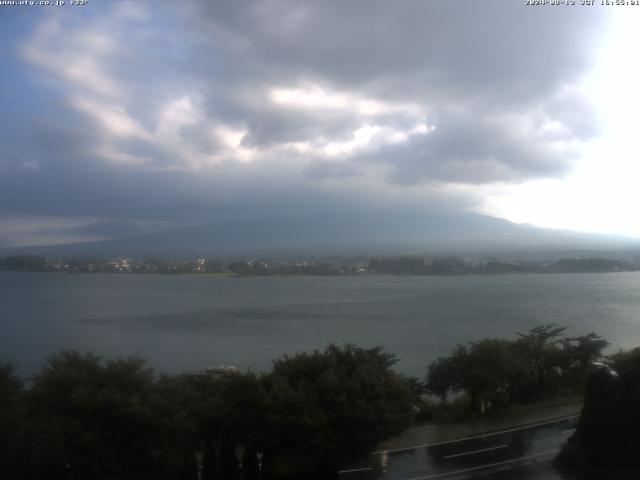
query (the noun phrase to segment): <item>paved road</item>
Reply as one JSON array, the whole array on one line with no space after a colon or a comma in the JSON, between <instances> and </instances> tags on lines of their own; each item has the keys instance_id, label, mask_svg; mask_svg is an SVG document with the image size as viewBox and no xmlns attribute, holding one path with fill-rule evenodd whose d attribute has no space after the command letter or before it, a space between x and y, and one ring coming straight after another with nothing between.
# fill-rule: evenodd
<instances>
[{"instance_id":1,"label":"paved road","mask_svg":"<svg viewBox=\"0 0 640 480\"><path fill-rule=\"evenodd\" d=\"M555 470L551 462L561 447L574 430L578 419L578 415L540 423L524 427L519 427L457 440L394 450L387 450L371 453L367 459L340 472L341 480L456 480L482 477L490 479L520 479L553 480L571 478L563 476Z\"/></svg>"}]
</instances>

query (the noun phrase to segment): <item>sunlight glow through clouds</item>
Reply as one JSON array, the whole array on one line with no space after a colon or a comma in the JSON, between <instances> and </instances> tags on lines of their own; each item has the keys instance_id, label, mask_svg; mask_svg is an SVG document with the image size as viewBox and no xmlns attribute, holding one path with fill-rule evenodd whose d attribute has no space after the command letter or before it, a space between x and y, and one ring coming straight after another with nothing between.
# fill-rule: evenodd
<instances>
[{"instance_id":1,"label":"sunlight glow through clouds","mask_svg":"<svg viewBox=\"0 0 640 480\"><path fill-rule=\"evenodd\" d=\"M353 132L353 138L345 142L332 142L325 146L323 150L327 155L332 156L342 154L348 154L360 147L367 145L371 140L380 130L379 126L364 125Z\"/></svg>"},{"instance_id":2,"label":"sunlight glow through clouds","mask_svg":"<svg viewBox=\"0 0 640 480\"><path fill-rule=\"evenodd\" d=\"M435 126L428 126L424 123L419 123L410 130L404 131L388 127L382 127L378 125L364 125L354 131L350 140L342 142L331 142L324 146L323 151L326 155L333 157L341 155L349 155L360 149L368 147L374 149L380 145L401 143L409 141L410 137L416 135L423 135L435 130Z\"/></svg>"},{"instance_id":3,"label":"sunlight glow through clouds","mask_svg":"<svg viewBox=\"0 0 640 480\"><path fill-rule=\"evenodd\" d=\"M204 120L205 116L191 96L185 95L167 102L162 108L158 116L156 131L156 135L160 137L168 137L174 139L179 139L181 129L198 123Z\"/></svg>"},{"instance_id":4,"label":"sunlight glow through clouds","mask_svg":"<svg viewBox=\"0 0 640 480\"><path fill-rule=\"evenodd\" d=\"M325 110L342 110L349 111L362 116L372 116L393 113L419 114L420 110L419 106L408 104L398 104L380 101L375 99L363 97L352 93L331 92L316 85L311 85L304 88L274 88L269 91L268 96L273 103L292 108L303 108Z\"/></svg>"},{"instance_id":5,"label":"sunlight glow through clouds","mask_svg":"<svg viewBox=\"0 0 640 480\"><path fill-rule=\"evenodd\" d=\"M582 159L576 163L572 172L566 179L532 181L521 185L489 188L484 212L518 222L532 223L539 226L640 236L640 217L638 213L640 202L640 136L638 132L638 113L640 109L640 61L633 50L640 42L640 13L632 9L622 9L614 13L608 41L597 54L596 68L585 80L583 86L596 106L603 130L601 137L587 145ZM562 128L551 124L546 128Z\"/></svg>"},{"instance_id":6,"label":"sunlight glow through clouds","mask_svg":"<svg viewBox=\"0 0 640 480\"><path fill-rule=\"evenodd\" d=\"M345 114L366 118L395 113L417 118L424 118L425 114L417 105L385 102L373 98L369 98L356 94L328 90L317 85L309 85L304 88L272 88L267 95L273 104L280 108L285 108L293 110L309 110L315 112L326 110L332 110L339 111ZM350 139L344 140L325 138L318 138L314 143L318 154L323 154L331 158L346 157L366 148L376 148L380 145L407 142L412 135L422 135L432 131L435 127L428 126L422 121L418 121L412 129L406 131L387 126L368 123L364 123L350 133ZM298 145L293 146L294 150L307 153L313 153L313 147L307 142L301 150Z\"/></svg>"},{"instance_id":7,"label":"sunlight glow through clouds","mask_svg":"<svg viewBox=\"0 0 640 480\"><path fill-rule=\"evenodd\" d=\"M256 150L244 146L242 142L247 133L247 130L233 127L226 125L218 125L213 128L213 132L215 136L224 148L223 152L214 156L216 162L222 162L232 160L242 163L249 163L256 159L257 154Z\"/></svg>"},{"instance_id":8,"label":"sunlight glow through clouds","mask_svg":"<svg viewBox=\"0 0 640 480\"><path fill-rule=\"evenodd\" d=\"M135 119L131 118L122 106L97 101L81 96L75 96L70 99L71 105L78 110L86 114L101 123L108 133L115 136L126 137L132 137L149 140L151 139L150 133L143 128Z\"/></svg>"}]
</instances>

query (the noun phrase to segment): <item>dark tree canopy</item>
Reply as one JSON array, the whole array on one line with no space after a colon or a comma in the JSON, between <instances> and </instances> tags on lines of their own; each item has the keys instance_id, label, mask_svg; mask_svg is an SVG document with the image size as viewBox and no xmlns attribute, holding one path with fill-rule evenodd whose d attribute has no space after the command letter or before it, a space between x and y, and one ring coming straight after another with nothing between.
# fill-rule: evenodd
<instances>
[{"instance_id":1,"label":"dark tree canopy","mask_svg":"<svg viewBox=\"0 0 640 480\"><path fill-rule=\"evenodd\" d=\"M6 478L6 476L13 468L18 466L23 460L21 453L21 448L24 444L24 436L23 407L21 403L22 395L22 383L15 374L12 364L0 364L0 478Z\"/></svg>"},{"instance_id":2,"label":"dark tree canopy","mask_svg":"<svg viewBox=\"0 0 640 480\"><path fill-rule=\"evenodd\" d=\"M580 467L595 478L637 478L640 471L640 456L638 455L640 415L640 347L628 352L621 352L611 357L613 369L599 368L592 372L588 379L583 409L577 429L563 449L559 458L561 463Z\"/></svg>"},{"instance_id":3,"label":"dark tree canopy","mask_svg":"<svg viewBox=\"0 0 640 480\"><path fill-rule=\"evenodd\" d=\"M110 480L115 479L195 479L200 474L204 480L250 478L331 478L350 452L361 452L407 426L412 418L416 385L391 370L395 358L378 348L362 349L350 344L340 348L332 345L322 352L304 353L274 361L273 371L259 376L240 372L219 377L207 374L168 376L154 374L140 358L105 360L91 353L63 352L50 357L29 388L25 390L9 365L0 365L0 471L2 478Z\"/></svg>"},{"instance_id":4,"label":"dark tree canopy","mask_svg":"<svg viewBox=\"0 0 640 480\"><path fill-rule=\"evenodd\" d=\"M430 365L427 378L427 387L429 392L440 397L445 401L449 395L464 392L470 396L472 409L479 413L485 413L488 409L508 405L514 402L524 403L564 393L581 392L584 387L587 374L592 368L592 363L600 358L608 343L593 333L574 338L561 336L567 328L550 324L535 327L525 334L519 333L516 340L487 339L457 346L448 357L439 358Z\"/></svg>"},{"instance_id":5,"label":"dark tree canopy","mask_svg":"<svg viewBox=\"0 0 640 480\"><path fill-rule=\"evenodd\" d=\"M379 348L363 349L350 344L340 347L331 344L324 352L303 353L276 361L272 372L265 380L270 400L270 432L286 431L287 435L272 439L270 466L276 473L293 475L293 469L319 475L335 469L341 461L345 461L345 445L349 445L351 451L357 453L364 451L384 439L399 432L410 424L413 413L413 393L403 378L391 370L395 357Z\"/></svg>"},{"instance_id":6,"label":"dark tree canopy","mask_svg":"<svg viewBox=\"0 0 640 480\"><path fill-rule=\"evenodd\" d=\"M143 359L135 358L106 361L92 354L80 354L76 352L63 352L50 358L47 364L35 379L32 387L27 393L27 404L34 461L38 471L46 474L47 478L73 478L99 479L112 477L125 478L142 478L150 472L155 472L158 478L174 478L193 461L193 441L189 439L189 433L195 430L185 410L184 392L166 378L156 383L152 371L146 367Z\"/></svg>"}]
</instances>

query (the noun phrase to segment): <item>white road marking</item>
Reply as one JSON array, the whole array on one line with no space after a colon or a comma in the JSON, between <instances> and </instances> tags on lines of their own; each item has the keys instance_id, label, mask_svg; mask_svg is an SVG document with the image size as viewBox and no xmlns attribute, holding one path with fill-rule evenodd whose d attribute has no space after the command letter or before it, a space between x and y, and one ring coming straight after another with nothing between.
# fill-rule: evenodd
<instances>
[{"instance_id":1,"label":"white road marking","mask_svg":"<svg viewBox=\"0 0 640 480\"><path fill-rule=\"evenodd\" d=\"M370 452L370 455L386 454L413 450L420 448L427 448L435 446L443 445L465 441L481 438L485 438L502 434L534 428L540 426L558 423L580 417L580 415L573 415L567 417L525 426L513 428L497 432L479 435L475 435L458 439L428 444L422 444L408 447Z\"/></svg>"},{"instance_id":2,"label":"white road marking","mask_svg":"<svg viewBox=\"0 0 640 480\"><path fill-rule=\"evenodd\" d=\"M373 469L370 467L364 467L362 468L358 468L342 470L338 471L338 474L354 473L356 472L369 471Z\"/></svg>"},{"instance_id":3,"label":"white road marking","mask_svg":"<svg viewBox=\"0 0 640 480\"><path fill-rule=\"evenodd\" d=\"M479 453L506 448L508 447L508 444L504 444L498 446L481 449L476 450L472 451L455 454L442 457L445 459L449 459Z\"/></svg>"},{"instance_id":4,"label":"white road marking","mask_svg":"<svg viewBox=\"0 0 640 480\"><path fill-rule=\"evenodd\" d=\"M466 469L447 472L431 475L419 477L413 477L406 480L427 480L465 473L500 466L506 465L526 460L528 460L558 453L561 450L553 450L509 460L494 463L470 468Z\"/></svg>"},{"instance_id":5,"label":"white road marking","mask_svg":"<svg viewBox=\"0 0 640 480\"><path fill-rule=\"evenodd\" d=\"M575 432L576 429L568 429L570 430L565 430L560 433L563 435Z\"/></svg>"}]
</instances>

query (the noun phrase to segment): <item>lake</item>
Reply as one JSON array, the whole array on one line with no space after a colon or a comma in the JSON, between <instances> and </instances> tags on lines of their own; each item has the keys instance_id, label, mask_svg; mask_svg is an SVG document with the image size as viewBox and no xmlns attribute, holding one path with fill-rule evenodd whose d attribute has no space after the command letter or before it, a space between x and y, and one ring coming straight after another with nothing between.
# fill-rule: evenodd
<instances>
[{"instance_id":1,"label":"lake","mask_svg":"<svg viewBox=\"0 0 640 480\"><path fill-rule=\"evenodd\" d=\"M381 345L398 356L397 370L423 377L430 361L449 352L458 343L489 337L509 338L540 323L555 323L568 326L570 336L593 331L612 342L612 349L640 346L640 273L455 276L256 277L237 278L208 275L127 275L0 272L0 361L12 361L23 376L37 371L49 354L65 349L93 351L106 357L141 355L157 370L172 373L197 370L216 365L233 365L256 372L269 369L272 359L299 351L321 348L330 343L353 342L366 347Z\"/></svg>"}]
</instances>

